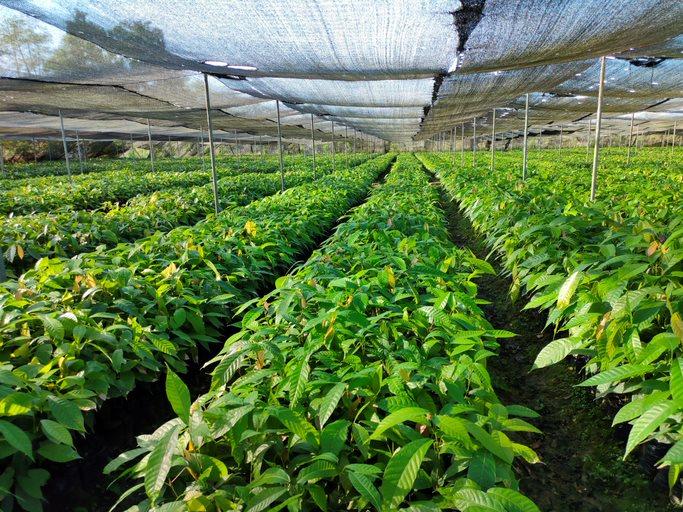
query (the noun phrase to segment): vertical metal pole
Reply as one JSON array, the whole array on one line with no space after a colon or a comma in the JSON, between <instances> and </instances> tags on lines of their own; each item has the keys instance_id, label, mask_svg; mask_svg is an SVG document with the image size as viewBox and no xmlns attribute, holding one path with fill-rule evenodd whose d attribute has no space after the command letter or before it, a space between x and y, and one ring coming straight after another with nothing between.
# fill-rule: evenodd
<instances>
[{"instance_id":1,"label":"vertical metal pole","mask_svg":"<svg viewBox=\"0 0 683 512\"><path fill-rule=\"evenodd\" d=\"M477 147L476 132L476 118L477 117L473 118L473 127L472 148L472 159L473 167L476 167L476 151Z\"/></svg>"},{"instance_id":2,"label":"vertical metal pole","mask_svg":"<svg viewBox=\"0 0 683 512\"><path fill-rule=\"evenodd\" d=\"M600 71L597 112L595 141L593 159L590 200L594 201L596 196L599 160L600 136L602 117L602 108L604 89L605 73L606 59L604 56L600 58Z\"/></svg>"},{"instance_id":3,"label":"vertical metal pole","mask_svg":"<svg viewBox=\"0 0 683 512\"><path fill-rule=\"evenodd\" d=\"M260 160L263 161L264 155L264 147L262 141L262 137L263 136L259 135L260 157Z\"/></svg>"},{"instance_id":4,"label":"vertical metal pole","mask_svg":"<svg viewBox=\"0 0 683 512\"><path fill-rule=\"evenodd\" d=\"M345 165L347 170L349 169L349 165L347 148L348 134L348 128L346 125L345 127L344 147Z\"/></svg>"},{"instance_id":5,"label":"vertical metal pole","mask_svg":"<svg viewBox=\"0 0 683 512\"><path fill-rule=\"evenodd\" d=\"M496 136L495 129L496 114L496 110L494 107L492 117L492 124L491 147L491 153L490 170L493 171L495 162L495 140Z\"/></svg>"},{"instance_id":6,"label":"vertical metal pole","mask_svg":"<svg viewBox=\"0 0 683 512\"><path fill-rule=\"evenodd\" d=\"M313 114L310 114L310 127L311 131L312 153L313 175L313 180L317 179L316 158L315 136L314 135L314 118Z\"/></svg>"},{"instance_id":7,"label":"vertical metal pole","mask_svg":"<svg viewBox=\"0 0 683 512\"><path fill-rule=\"evenodd\" d=\"M60 125L64 152L68 176L70 181L72 181L72 177L71 173L70 164L66 139L62 113L60 109L59 111Z\"/></svg>"},{"instance_id":8,"label":"vertical metal pole","mask_svg":"<svg viewBox=\"0 0 683 512\"><path fill-rule=\"evenodd\" d=\"M456 128L458 128L454 126L451 130L451 146L450 151L451 149L452 164L454 168L455 165L455 146Z\"/></svg>"},{"instance_id":9,"label":"vertical metal pole","mask_svg":"<svg viewBox=\"0 0 683 512\"><path fill-rule=\"evenodd\" d=\"M214 208L215 214L219 214L220 208L218 193L216 165L214 145L210 99L208 79L208 75L205 73L203 74L204 80L205 103L207 120L207 127L209 144L212 179L212 183L214 199Z\"/></svg>"},{"instance_id":10,"label":"vertical metal pole","mask_svg":"<svg viewBox=\"0 0 683 512\"><path fill-rule=\"evenodd\" d=\"M332 152L332 169L334 173L336 171L335 164L336 166L335 159L335 155L334 130L334 122L332 122L332 148L331 146Z\"/></svg>"},{"instance_id":11,"label":"vertical metal pole","mask_svg":"<svg viewBox=\"0 0 683 512\"><path fill-rule=\"evenodd\" d=\"M151 170L154 171L154 149L152 141L151 132L151 128L149 118L147 118L148 137L149 147Z\"/></svg>"},{"instance_id":12,"label":"vertical metal pole","mask_svg":"<svg viewBox=\"0 0 683 512\"><path fill-rule=\"evenodd\" d=\"M674 123L672 135L672 142L671 146L670 159L672 159L674 154L674 150L676 138L677 126L677 121L674 121Z\"/></svg>"},{"instance_id":13,"label":"vertical metal pole","mask_svg":"<svg viewBox=\"0 0 683 512\"><path fill-rule=\"evenodd\" d=\"M522 150L522 181L526 180L526 175L528 167L529 157L529 93L526 93L526 98L524 102L524 146Z\"/></svg>"},{"instance_id":14,"label":"vertical metal pole","mask_svg":"<svg viewBox=\"0 0 683 512\"><path fill-rule=\"evenodd\" d=\"M464 167L464 162L465 156L464 152L465 146L465 124L463 121L461 124L461 167Z\"/></svg>"},{"instance_id":15,"label":"vertical metal pole","mask_svg":"<svg viewBox=\"0 0 683 512\"><path fill-rule=\"evenodd\" d=\"M279 100L276 100L277 120L278 147L279 157L279 161L281 184L281 191L285 191L285 182L284 171L283 154L281 130L280 108L280 104Z\"/></svg>"},{"instance_id":16,"label":"vertical metal pole","mask_svg":"<svg viewBox=\"0 0 683 512\"><path fill-rule=\"evenodd\" d=\"M80 172L82 173L84 172L83 165L83 160L81 150L80 138L79 135L78 130L76 130L76 136L77 152L79 160L79 164Z\"/></svg>"},{"instance_id":17,"label":"vertical metal pole","mask_svg":"<svg viewBox=\"0 0 683 512\"><path fill-rule=\"evenodd\" d=\"M628 142L627 151L627 165L630 165L631 153L631 149L633 133L634 123L634 113L631 114L630 125Z\"/></svg>"},{"instance_id":18,"label":"vertical metal pole","mask_svg":"<svg viewBox=\"0 0 683 512\"><path fill-rule=\"evenodd\" d=\"M203 171L205 171L205 149L204 145L203 128L204 127L200 126L200 144L199 155L201 160L202 170Z\"/></svg>"}]
</instances>

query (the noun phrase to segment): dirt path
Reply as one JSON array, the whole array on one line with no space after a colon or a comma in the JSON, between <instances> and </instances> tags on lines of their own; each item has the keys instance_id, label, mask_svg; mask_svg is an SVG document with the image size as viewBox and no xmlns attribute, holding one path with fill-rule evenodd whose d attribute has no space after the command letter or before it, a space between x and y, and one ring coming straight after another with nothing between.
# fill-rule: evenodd
<instances>
[{"instance_id":1,"label":"dirt path","mask_svg":"<svg viewBox=\"0 0 683 512\"><path fill-rule=\"evenodd\" d=\"M534 310L521 312L524 302L523 298L516 304L511 303L508 292L511 280L498 276L488 276L479 280L479 296L491 303L484 307L488 319L497 328L509 330L518 334L515 338L503 340L499 357L490 359L490 370L502 401L507 404L521 404L536 410L542 416L532 421L545 435L528 435L521 439L539 454L542 464L520 466L521 489L545 512L662 512L675 510L669 504L666 488L655 488L633 455L625 462L621 460L624 446L611 427L611 412L595 400L588 389L575 387L582 380L575 369L568 362L529 372L536 355L552 338L552 331L543 331L546 315ZM469 247L479 258L485 258L488 252L470 223L448 199L442 189L443 205L448 217L452 240L460 246ZM495 261L491 262L498 272L501 266Z\"/></svg>"}]
</instances>

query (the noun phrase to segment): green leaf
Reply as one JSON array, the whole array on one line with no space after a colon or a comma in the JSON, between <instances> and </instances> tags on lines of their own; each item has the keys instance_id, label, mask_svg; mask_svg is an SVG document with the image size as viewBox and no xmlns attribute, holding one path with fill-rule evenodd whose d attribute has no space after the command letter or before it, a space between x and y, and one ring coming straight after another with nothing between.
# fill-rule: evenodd
<instances>
[{"instance_id":1,"label":"green leaf","mask_svg":"<svg viewBox=\"0 0 683 512\"><path fill-rule=\"evenodd\" d=\"M575 271L568 277L562 285L558 293L557 306L560 310L565 309L569 305L574 294L580 282L583 275L581 271Z\"/></svg>"},{"instance_id":2,"label":"green leaf","mask_svg":"<svg viewBox=\"0 0 683 512\"><path fill-rule=\"evenodd\" d=\"M5 420L0 420L0 431L6 442L14 448L27 456L33 460L32 445L31 440L27 434L21 429L15 425Z\"/></svg>"},{"instance_id":3,"label":"green leaf","mask_svg":"<svg viewBox=\"0 0 683 512\"><path fill-rule=\"evenodd\" d=\"M48 439L59 444L65 444L73 447L73 442L71 434L68 429L61 424L51 420L44 419L40 422L42 431L44 432Z\"/></svg>"},{"instance_id":4,"label":"green leaf","mask_svg":"<svg viewBox=\"0 0 683 512\"><path fill-rule=\"evenodd\" d=\"M51 397L49 403L49 407L52 414L57 421L64 426L72 430L85 431L83 415L80 409L75 403L65 398Z\"/></svg>"},{"instance_id":5,"label":"green leaf","mask_svg":"<svg viewBox=\"0 0 683 512\"><path fill-rule=\"evenodd\" d=\"M381 510L381 498L379 493L371 481L366 475L352 471L348 471L347 474L350 482L360 495L379 511Z\"/></svg>"},{"instance_id":6,"label":"green leaf","mask_svg":"<svg viewBox=\"0 0 683 512\"><path fill-rule=\"evenodd\" d=\"M46 459L56 462L64 463L81 458L73 447L63 444L56 444L50 441L44 441L41 445L37 452Z\"/></svg>"},{"instance_id":7,"label":"green leaf","mask_svg":"<svg viewBox=\"0 0 683 512\"><path fill-rule=\"evenodd\" d=\"M64 328L62 324L59 320L46 315L41 315L40 317L44 327L45 333L47 335L54 341L62 341L64 338L65 332Z\"/></svg>"},{"instance_id":8,"label":"green leaf","mask_svg":"<svg viewBox=\"0 0 683 512\"><path fill-rule=\"evenodd\" d=\"M115 471L124 464L133 460L137 457L150 451L146 448L136 448L122 453L108 463L102 470L104 474L109 474Z\"/></svg>"},{"instance_id":9,"label":"green leaf","mask_svg":"<svg viewBox=\"0 0 683 512\"><path fill-rule=\"evenodd\" d=\"M159 496L171 467L172 458L177 450L179 427L176 426L167 432L158 442L150 454L145 471L144 480L146 493L154 504Z\"/></svg>"},{"instance_id":10,"label":"green leaf","mask_svg":"<svg viewBox=\"0 0 683 512\"><path fill-rule=\"evenodd\" d=\"M331 416L340 400L347 386L345 383L338 383L323 397L318 408L318 419L319 427L322 428Z\"/></svg>"},{"instance_id":11,"label":"green leaf","mask_svg":"<svg viewBox=\"0 0 683 512\"><path fill-rule=\"evenodd\" d=\"M530 499L513 489L507 488L495 487L488 490L487 494L494 497L503 504L508 512L540 512L540 510Z\"/></svg>"},{"instance_id":12,"label":"green leaf","mask_svg":"<svg viewBox=\"0 0 683 512\"><path fill-rule=\"evenodd\" d=\"M467 420L466 424L466 428L475 439L485 448L502 460L508 464L512 463L514 457L512 451L508 448L503 446L490 434L478 425Z\"/></svg>"},{"instance_id":13,"label":"green leaf","mask_svg":"<svg viewBox=\"0 0 683 512\"><path fill-rule=\"evenodd\" d=\"M501 502L495 497L476 489L465 488L458 491L452 496L451 500L454 507L463 512L509 512Z\"/></svg>"},{"instance_id":14,"label":"green leaf","mask_svg":"<svg viewBox=\"0 0 683 512\"><path fill-rule=\"evenodd\" d=\"M481 488L485 490L493 486L496 481L496 467L494 458L490 453L481 451L476 453L475 453L469 463L467 475L468 478L476 482Z\"/></svg>"},{"instance_id":15,"label":"green leaf","mask_svg":"<svg viewBox=\"0 0 683 512\"><path fill-rule=\"evenodd\" d=\"M282 495L288 490L282 487L273 487L271 488L267 488L254 496L249 500L246 512L260 512L265 510Z\"/></svg>"},{"instance_id":16,"label":"green leaf","mask_svg":"<svg viewBox=\"0 0 683 512\"><path fill-rule=\"evenodd\" d=\"M640 417L636 419L630 432L625 451L624 460L634 448L643 441L677 410L676 404L668 400L664 400L644 412Z\"/></svg>"},{"instance_id":17,"label":"green leaf","mask_svg":"<svg viewBox=\"0 0 683 512\"><path fill-rule=\"evenodd\" d=\"M581 346L581 342L582 341L570 338L564 338L555 340L546 345L538 354L533 364L532 369L544 368L562 360L574 350Z\"/></svg>"},{"instance_id":18,"label":"green leaf","mask_svg":"<svg viewBox=\"0 0 683 512\"><path fill-rule=\"evenodd\" d=\"M377 439L387 430L395 426L403 423L407 421L411 421L419 423L427 423L427 416L430 412L425 409L417 407L404 407L390 414L381 421L371 435L369 440L373 440Z\"/></svg>"},{"instance_id":19,"label":"green leaf","mask_svg":"<svg viewBox=\"0 0 683 512\"><path fill-rule=\"evenodd\" d=\"M290 377L291 379L291 385L290 392L291 390L290 400L291 406L295 406L305 391L308 380L310 369L308 362L310 356L310 352L297 363Z\"/></svg>"},{"instance_id":20,"label":"green leaf","mask_svg":"<svg viewBox=\"0 0 683 512\"><path fill-rule=\"evenodd\" d=\"M597 386L614 382L637 376L641 376L652 370L652 367L642 365L626 364L621 366L599 373L579 384L579 386Z\"/></svg>"},{"instance_id":21,"label":"green leaf","mask_svg":"<svg viewBox=\"0 0 683 512\"><path fill-rule=\"evenodd\" d=\"M31 414L33 410L33 405L31 396L25 393L15 392L9 394L1 399L0 400L0 416L16 416L20 415Z\"/></svg>"},{"instance_id":22,"label":"green leaf","mask_svg":"<svg viewBox=\"0 0 683 512\"><path fill-rule=\"evenodd\" d=\"M683 464L683 440L679 440L670 448L664 456L658 463L659 467L662 467L674 464Z\"/></svg>"},{"instance_id":23,"label":"green leaf","mask_svg":"<svg viewBox=\"0 0 683 512\"><path fill-rule=\"evenodd\" d=\"M268 412L277 419L291 432L303 440L315 445L319 445L319 433L311 424L307 422L305 418L298 413L290 409L283 407L269 407Z\"/></svg>"},{"instance_id":24,"label":"green leaf","mask_svg":"<svg viewBox=\"0 0 683 512\"><path fill-rule=\"evenodd\" d=\"M171 405L173 410L183 421L187 425L189 421L189 418L191 403L190 393L187 387L177 374L176 374L168 367L165 386L166 393L168 400Z\"/></svg>"},{"instance_id":25,"label":"green leaf","mask_svg":"<svg viewBox=\"0 0 683 512\"><path fill-rule=\"evenodd\" d=\"M683 409L683 360L682 356L672 360L671 367L670 389L673 400L679 409Z\"/></svg>"},{"instance_id":26,"label":"green leaf","mask_svg":"<svg viewBox=\"0 0 683 512\"><path fill-rule=\"evenodd\" d=\"M307 489L313 501L319 509L325 512L328 510L327 503L327 494L325 490L320 486L316 484L308 484Z\"/></svg>"},{"instance_id":27,"label":"green leaf","mask_svg":"<svg viewBox=\"0 0 683 512\"><path fill-rule=\"evenodd\" d=\"M382 510L395 510L403 502L405 498L412 489L420 467L423 460L433 441L430 439L418 439L407 444L392 456L386 466L380 491L382 498Z\"/></svg>"}]
</instances>

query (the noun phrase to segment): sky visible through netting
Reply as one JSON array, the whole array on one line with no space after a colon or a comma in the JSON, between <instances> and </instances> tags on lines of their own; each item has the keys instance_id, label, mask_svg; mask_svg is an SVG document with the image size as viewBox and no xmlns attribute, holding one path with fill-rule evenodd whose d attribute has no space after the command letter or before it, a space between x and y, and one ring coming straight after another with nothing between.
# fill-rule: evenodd
<instances>
[{"instance_id":1,"label":"sky visible through netting","mask_svg":"<svg viewBox=\"0 0 683 512\"><path fill-rule=\"evenodd\" d=\"M198 139L205 136L206 122L203 73L208 73L214 132L218 141L272 141L277 137L277 103L279 99L283 138L300 143L310 139L312 122L316 139L322 141L343 137L417 145L459 129L471 137L475 118L480 130L490 125L495 108L499 137L517 137L523 128L525 96L529 92L529 117L532 134L545 130L583 131L596 115L600 57L608 55L603 110L606 127L628 131L632 113L637 129L646 133L667 130L683 118L683 34L683 2L671 0L517 0L461 0L289 1L55 0L0 0L0 138L53 137L59 135L61 111L67 133L95 139L146 137L148 121L155 139Z\"/></svg>"}]
</instances>

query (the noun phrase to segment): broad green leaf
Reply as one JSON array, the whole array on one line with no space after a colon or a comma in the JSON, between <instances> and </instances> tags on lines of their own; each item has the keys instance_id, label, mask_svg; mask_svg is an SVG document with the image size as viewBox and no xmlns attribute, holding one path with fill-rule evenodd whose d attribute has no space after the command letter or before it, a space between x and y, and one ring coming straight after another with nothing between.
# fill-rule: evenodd
<instances>
[{"instance_id":1,"label":"broad green leaf","mask_svg":"<svg viewBox=\"0 0 683 512\"><path fill-rule=\"evenodd\" d=\"M165 482L167 476L171 468L172 457L177 452L178 436L179 428L176 426L170 430L161 438L152 451L147 461L144 477L145 487L145 491L153 503L155 503L160 494Z\"/></svg>"},{"instance_id":2,"label":"broad green leaf","mask_svg":"<svg viewBox=\"0 0 683 512\"><path fill-rule=\"evenodd\" d=\"M575 271L568 277L562 285L558 293L557 306L560 309L565 309L569 305L574 294L583 276L582 272L578 271Z\"/></svg>"},{"instance_id":3,"label":"broad green leaf","mask_svg":"<svg viewBox=\"0 0 683 512\"><path fill-rule=\"evenodd\" d=\"M581 386L597 386L623 380L637 376L641 376L652 370L652 367L643 365L625 364L597 374L578 385Z\"/></svg>"},{"instance_id":4,"label":"broad green leaf","mask_svg":"<svg viewBox=\"0 0 683 512\"><path fill-rule=\"evenodd\" d=\"M407 444L394 454L387 464L384 472L382 484L380 490L382 498L382 510L394 510L399 507L405 498L412 489L420 467L423 460L433 441L430 439L418 439Z\"/></svg>"},{"instance_id":5,"label":"broad green leaf","mask_svg":"<svg viewBox=\"0 0 683 512\"><path fill-rule=\"evenodd\" d=\"M189 390L180 377L169 368L167 368L167 373L165 387L166 393L168 400L171 405L173 410L183 421L187 425L189 421L189 417L191 404L191 399Z\"/></svg>"},{"instance_id":6,"label":"broad green leaf","mask_svg":"<svg viewBox=\"0 0 683 512\"><path fill-rule=\"evenodd\" d=\"M669 466L675 464L683 464L683 440L679 440L671 447L658 463L659 467Z\"/></svg>"},{"instance_id":7,"label":"broad green leaf","mask_svg":"<svg viewBox=\"0 0 683 512\"><path fill-rule=\"evenodd\" d=\"M61 424L69 429L81 431L81 432L85 431L83 415L78 406L73 402L64 398L56 398L52 397L49 402L50 411L56 420Z\"/></svg>"},{"instance_id":8,"label":"broad green leaf","mask_svg":"<svg viewBox=\"0 0 683 512\"><path fill-rule=\"evenodd\" d=\"M466 427L469 432L481 445L506 463L511 464L514 456L511 449L504 447L492 436L481 427L469 421L466 422Z\"/></svg>"},{"instance_id":9,"label":"broad green leaf","mask_svg":"<svg viewBox=\"0 0 683 512\"><path fill-rule=\"evenodd\" d=\"M71 434L68 429L61 424L51 420L44 419L40 422L42 430L49 439L56 443L67 444L65 445L73 446L73 442Z\"/></svg>"},{"instance_id":10,"label":"broad green leaf","mask_svg":"<svg viewBox=\"0 0 683 512\"><path fill-rule=\"evenodd\" d=\"M331 416L344 393L347 386L343 383L339 383L334 385L322 399L318 408L318 423L320 428L322 428Z\"/></svg>"},{"instance_id":11,"label":"broad green leaf","mask_svg":"<svg viewBox=\"0 0 683 512\"><path fill-rule=\"evenodd\" d=\"M0 433L7 443L33 460L33 456L31 439L29 437L24 431L17 426L5 420L0 420Z\"/></svg>"},{"instance_id":12,"label":"broad green leaf","mask_svg":"<svg viewBox=\"0 0 683 512\"><path fill-rule=\"evenodd\" d=\"M671 366L670 389L673 400L679 409L683 409L683 357L679 357L672 360Z\"/></svg>"},{"instance_id":13,"label":"broad green leaf","mask_svg":"<svg viewBox=\"0 0 683 512\"><path fill-rule=\"evenodd\" d=\"M388 416L381 420L371 435L369 440L373 440L377 439L387 430L395 426L403 423L407 421L412 421L418 423L426 423L429 412L425 409L417 407L405 407L388 415Z\"/></svg>"},{"instance_id":14,"label":"broad green leaf","mask_svg":"<svg viewBox=\"0 0 683 512\"><path fill-rule=\"evenodd\" d=\"M319 445L319 433L306 419L297 412L287 408L281 407L269 407L268 412L277 419L291 432L303 440L312 444Z\"/></svg>"},{"instance_id":15,"label":"broad green leaf","mask_svg":"<svg viewBox=\"0 0 683 512\"><path fill-rule=\"evenodd\" d=\"M369 478L365 474L348 471L347 473L349 480L353 486L363 498L369 502L376 510L380 511L382 506L381 502L381 498L379 493Z\"/></svg>"},{"instance_id":16,"label":"broad green leaf","mask_svg":"<svg viewBox=\"0 0 683 512\"><path fill-rule=\"evenodd\" d=\"M481 451L476 453L475 453L469 463L467 475L468 478L476 482L481 488L485 490L493 486L496 481L496 467L494 457L487 452Z\"/></svg>"},{"instance_id":17,"label":"broad green leaf","mask_svg":"<svg viewBox=\"0 0 683 512\"><path fill-rule=\"evenodd\" d=\"M0 416L15 416L32 414L33 406L31 396L25 393L15 392L7 395L0 400Z\"/></svg>"},{"instance_id":18,"label":"broad green leaf","mask_svg":"<svg viewBox=\"0 0 683 512\"><path fill-rule=\"evenodd\" d=\"M64 328L62 324L59 320L46 315L41 315L41 320L43 324L45 332L52 340L57 341L62 341L64 338L65 332Z\"/></svg>"},{"instance_id":19,"label":"broad green leaf","mask_svg":"<svg viewBox=\"0 0 683 512\"><path fill-rule=\"evenodd\" d=\"M265 489L254 496L248 501L248 507L245 512L261 512L265 510L271 510L269 507L282 495L287 492L287 489L282 487L272 487Z\"/></svg>"},{"instance_id":20,"label":"broad green leaf","mask_svg":"<svg viewBox=\"0 0 683 512\"><path fill-rule=\"evenodd\" d=\"M503 504L494 496L487 494L480 490L474 489L466 488L458 491L454 494L450 500L459 511L466 512L509 512Z\"/></svg>"},{"instance_id":21,"label":"broad green leaf","mask_svg":"<svg viewBox=\"0 0 683 512\"><path fill-rule=\"evenodd\" d=\"M133 460L141 455L149 452L148 448L138 448L122 453L108 463L102 470L104 474L110 474L115 471L124 464Z\"/></svg>"},{"instance_id":22,"label":"broad green leaf","mask_svg":"<svg viewBox=\"0 0 683 512\"><path fill-rule=\"evenodd\" d=\"M508 512L540 512L540 510L530 499L513 489L507 488L495 487L488 490L487 494L494 497L505 506Z\"/></svg>"},{"instance_id":23,"label":"broad green leaf","mask_svg":"<svg viewBox=\"0 0 683 512\"><path fill-rule=\"evenodd\" d=\"M308 352L294 367L293 372L290 376L291 380L290 398L291 406L294 407L297 403L305 391L309 376L310 368L308 363L310 355Z\"/></svg>"},{"instance_id":24,"label":"broad green leaf","mask_svg":"<svg viewBox=\"0 0 683 512\"><path fill-rule=\"evenodd\" d=\"M635 420L627 441L624 458L639 444L643 441L673 414L677 409L676 403L666 400L653 406L644 412L640 417Z\"/></svg>"},{"instance_id":25,"label":"broad green leaf","mask_svg":"<svg viewBox=\"0 0 683 512\"><path fill-rule=\"evenodd\" d=\"M50 441L44 441L41 445L37 452L46 459L56 462L65 463L80 458L80 457L73 447L63 444L56 444Z\"/></svg>"},{"instance_id":26,"label":"broad green leaf","mask_svg":"<svg viewBox=\"0 0 683 512\"><path fill-rule=\"evenodd\" d=\"M538 354L533 364L533 369L543 368L556 363L562 360L574 350L581 346L581 341L571 338L563 338L561 339L555 340L546 345Z\"/></svg>"}]
</instances>

